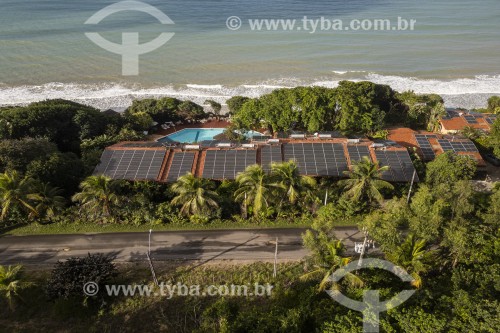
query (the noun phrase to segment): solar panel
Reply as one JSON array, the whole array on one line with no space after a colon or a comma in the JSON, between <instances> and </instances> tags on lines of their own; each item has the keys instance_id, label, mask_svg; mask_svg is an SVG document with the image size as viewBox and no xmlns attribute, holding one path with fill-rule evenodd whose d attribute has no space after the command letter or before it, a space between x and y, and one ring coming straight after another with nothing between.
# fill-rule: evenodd
<instances>
[{"instance_id":1,"label":"solar panel","mask_svg":"<svg viewBox=\"0 0 500 333\"><path fill-rule=\"evenodd\" d=\"M204 178L215 179L235 179L238 173L244 171L247 167L256 163L256 150L208 150L206 153L203 175Z\"/></svg>"},{"instance_id":2,"label":"solar panel","mask_svg":"<svg viewBox=\"0 0 500 333\"><path fill-rule=\"evenodd\" d=\"M261 149L261 163L262 167L266 172L270 171L271 167L271 163L276 162L282 162L283 160L282 161L281 145L277 145L273 146L263 146Z\"/></svg>"},{"instance_id":3,"label":"solar panel","mask_svg":"<svg viewBox=\"0 0 500 333\"><path fill-rule=\"evenodd\" d=\"M435 138L438 136L434 135L416 134L415 137L416 141L421 150L423 157L424 160L432 160L435 158L435 154L431 145L428 139L431 138Z\"/></svg>"},{"instance_id":4,"label":"solar panel","mask_svg":"<svg viewBox=\"0 0 500 333\"><path fill-rule=\"evenodd\" d=\"M438 140L438 141L442 148L445 152L451 151L456 152L478 152L478 151L476 147L472 141L452 141L446 140L442 139L444 140Z\"/></svg>"},{"instance_id":5,"label":"solar panel","mask_svg":"<svg viewBox=\"0 0 500 333\"><path fill-rule=\"evenodd\" d=\"M174 182L180 177L190 172L191 172L193 166L195 154L194 152L175 152L172 161L168 174L167 178L167 182Z\"/></svg>"},{"instance_id":6,"label":"solar panel","mask_svg":"<svg viewBox=\"0 0 500 333\"><path fill-rule=\"evenodd\" d=\"M446 113L446 115L441 118L444 119L451 119L457 117L459 117L459 113L455 111L451 111L447 110Z\"/></svg>"},{"instance_id":7,"label":"solar panel","mask_svg":"<svg viewBox=\"0 0 500 333\"><path fill-rule=\"evenodd\" d=\"M475 117L470 115L465 115L463 116L464 118L467 122L467 123L472 124L476 124L478 123Z\"/></svg>"},{"instance_id":8,"label":"solar panel","mask_svg":"<svg viewBox=\"0 0 500 333\"><path fill-rule=\"evenodd\" d=\"M450 142L455 152L476 152L477 150L477 149L472 142Z\"/></svg>"},{"instance_id":9,"label":"solar panel","mask_svg":"<svg viewBox=\"0 0 500 333\"><path fill-rule=\"evenodd\" d=\"M449 141L450 140L438 140L438 142L443 150L444 152L453 151L454 151L453 147Z\"/></svg>"},{"instance_id":10,"label":"solar panel","mask_svg":"<svg viewBox=\"0 0 500 333\"><path fill-rule=\"evenodd\" d=\"M111 162L111 158L113 155L113 151L111 150L105 150L102 155L100 161L100 162L96 167L94 173L95 174L103 174L106 169Z\"/></svg>"},{"instance_id":11,"label":"solar panel","mask_svg":"<svg viewBox=\"0 0 500 333\"><path fill-rule=\"evenodd\" d=\"M489 124L493 124L496 119L492 117L487 117L486 120Z\"/></svg>"},{"instance_id":12,"label":"solar panel","mask_svg":"<svg viewBox=\"0 0 500 333\"><path fill-rule=\"evenodd\" d=\"M349 156L350 158L351 164L353 164L360 161L366 156L371 160L371 158L369 150L367 146L359 145L348 145L347 147Z\"/></svg>"},{"instance_id":13,"label":"solar panel","mask_svg":"<svg viewBox=\"0 0 500 333\"><path fill-rule=\"evenodd\" d=\"M95 173L98 174L103 174L114 179L143 180L153 180L157 179L166 153L164 150L115 150L111 151L105 151L101 158L101 164L96 168Z\"/></svg>"},{"instance_id":14,"label":"solar panel","mask_svg":"<svg viewBox=\"0 0 500 333\"><path fill-rule=\"evenodd\" d=\"M298 143L296 144L287 144L283 145L284 151L284 157L285 161L292 160L296 162L300 172L302 175L333 176L339 177L343 175L343 172L348 170L347 161L344 152L343 144L333 143Z\"/></svg>"},{"instance_id":15,"label":"solar panel","mask_svg":"<svg viewBox=\"0 0 500 333\"><path fill-rule=\"evenodd\" d=\"M407 151L386 151L378 150L375 151L376 157L381 166L389 166L389 170L382 173L382 179L389 181L396 182L411 182L415 169L410 157ZM418 181L418 177L419 176L415 175L415 181Z\"/></svg>"}]
</instances>

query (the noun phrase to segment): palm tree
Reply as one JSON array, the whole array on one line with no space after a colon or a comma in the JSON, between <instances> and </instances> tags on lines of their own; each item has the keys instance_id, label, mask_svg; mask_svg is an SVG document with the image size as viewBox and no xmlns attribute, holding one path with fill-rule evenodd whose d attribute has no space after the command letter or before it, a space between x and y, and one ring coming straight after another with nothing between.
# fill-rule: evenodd
<instances>
[{"instance_id":1,"label":"palm tree","mask_svg":"<svg viewBox=\"0 0 500 333\"><path fill-rule=\"evenodd\" d=\"M80 184L81 192L76 194L72 198L72 200L81 204L81 208L86 210L91 214L95 216L112 216L114 207L120 202L119 196L116 194L117 186L117 181L103 175L99 175L97 176L90 176L87 178Z\"/></svg>"},{"instance_id":2,"label":"palm tree","mask_svg":"<svg viewBox=\"0 0 500 333\"><path fill-rule=\"evenodd\" d=\"M379 203L383 202L383 197L379 190L384 189L393 189L394 187L389 183L381 179L382 172L389 170L388 166L380 167L378 162L373 163L366 155L362 160L354 164L352 170L344 172L345 174L349 175L350 179L342 180L338 183L347 189L346 195L356 201L365 200L370 203L375 200Z\"/></svg>"},{"instance_id":3,"label":"palm tree","mask_svg":"<svg viewBox=\"0 0 500 333\"><path fill-rule=\"evenodd\" d=\"M9 267L0 266L0 291L2 295L7 299L10 308L13 309L13 302L15 296L19 297L18 291L30 285L25 283L20 280L20 275L22 268L21 264L16 266L7 266Z\"/></svg>"},{"instance_id":4,"label":"palm tree","mask_svg":"<svg viewBox=\"0 0 500 333\"><path fill-rule=\"evenodd\" d=\"M12 210L18 208L22 210L26 210L32 214L35 210L29 200L29 195L31 191L33 180L28 177L23 177L16 171L8 171L0 175L0 201L2 209L0 216L0 220L4 220Z\"/></svg>"},{"instance_id":5,"label":"palm tree","mask_svg":"<svg viewBox=\"0 0 500 333\"><path fill-rule=\"evenodd\" d=\"M180 213L186 216L201 214L209 214L211 209L218 209L217 197L217 193L213 191L215 185L209 179L197 178L191 173L187 173L186 175L182 176L173 184L171 188L177 195L172 201L172 204L177 205L182 205Z\"/></svg>"},{"instance_id":6,"label":"palm tree","mask_svg":"<svg viewBox=\"0 0 500 333\"><path fill-rule=\"evenodd\" d=\"M446 111L443 103L440 102L431 108L429 117L429 121L427 126L429 131L434 132L438 132L439 130L440 122L439 122L442 117L446 115Z\"/></svg>"},{"instance_id":7,"label":"palm tree","mask_svg":"<svg viewBox=\"0 0 500 333\"><path fill-rule=\"evenodd\" d=\"M419 288L422 286L422 281L421 274L428 270L428 263L431 259L432 253L426 250L426 242L422 239L418 239L412 234L407 236L404 242L393 251L387 253L387 259L396 264L404 268L415 279L411 282L414 287Z\"/></svg>"},{"instance_id":8,"label":"palm tree","mask_svg":"<svg viewBox=\"0 0 500 333\"><path fill-rule=\"evenodd\" d=\"M29 215L32 217L42 218L45 217L50 218L55 216L57 212L61 210L65 205L66 201L64 197L61 196L62 190L56 187L52 187L50 184L44 183L39 183L35 188L35 193L29 194L28 198L35 202L34 211Z\"/></svg>"},{"instance_id":9,"label":"palm tree","mask_svg":"<svg viewBox=\"0 0 500 333\"><path fill-rule=\"evenodd\" d=\"M351 262L352 258L344 256L345 252L345 247L341 240L334 239L327 237L327 235L321 232L316 236L312 231L308 230L304 236L304 244L311 250L313 254L311 258L315 269L299 277L303 280L306 280L317 277L321 277L321 281L318 287L319 291L324 291L331 281L331 277L334 272L340 268L345 266ZM358 277L351 273L347 273L344 278L353 286L363 286L363 281ZM337 288L338 286L334 284L331 288Z\"/></svg>"},{"instance_id":10,"label":"palm tree","mask_svg":"<svg viewBox=\"0 0 500 333\"><path fill-rule=\"evenodd\" d=\"M258 216L263 211L270 205L270 201L272 194L272 189L276 188L276 186L270 182L270 178L262 168L260 165L252 165L247 167L245 171L237 175L236 180L239 186L235 193L235 199L243 203L246 207L249 203L252 207L254 216Z\"/></svg>"},{"instance_id":11,"label":"palm tree","mask_svg":"<svg viewBox=\"0 0 500 333\"><path fill-rule=\"evenodd\" d=\"M294 205L302 198L307 197L311 197L313 188L316 186L316 182L314 178L307 176L301 176L298 167L294 161L288 161L290 162L276 163L271 164L271 175L274 181L273 185L278 188L282 188L285 192L290 204Z\"/></svg>"},{"instance_id":12,"label":"palm tree","mask_svg":"<svg viewBox=\"0 0 500 333\"><path fill-rule=\"evenodd\" d=\"M483 136L484 134L484 133L477 129L472 127L473 126L465 126L461 131L460 133L471 140L475 140Z\"/></svg>"}]
</instances>

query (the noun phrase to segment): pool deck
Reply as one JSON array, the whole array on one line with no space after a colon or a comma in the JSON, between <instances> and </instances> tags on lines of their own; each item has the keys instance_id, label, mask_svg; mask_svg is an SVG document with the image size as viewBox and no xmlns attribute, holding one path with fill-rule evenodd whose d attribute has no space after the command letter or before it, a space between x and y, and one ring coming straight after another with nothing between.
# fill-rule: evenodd
<instances>
[{"instance_id":1,"label":"pool deck","mask_svg":"<svg viewBox=\"0 0 500 333\"><path fill-rule=\"evenodd\" d=\"M209 121L205 123L197 123L177 125L174 127L166 130L162 129L154 134L148 136L148 140L157 140L171 134L184 129L195 128L224 128L228 127L230 123L226 121L217 121Z\"/></svg>"}]
</instances>

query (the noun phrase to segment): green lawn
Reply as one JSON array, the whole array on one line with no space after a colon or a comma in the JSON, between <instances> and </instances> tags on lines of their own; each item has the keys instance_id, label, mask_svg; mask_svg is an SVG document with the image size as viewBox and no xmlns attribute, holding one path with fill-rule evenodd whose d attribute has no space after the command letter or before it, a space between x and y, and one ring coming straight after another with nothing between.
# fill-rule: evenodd
<instances>
[{"instance_id":1,"label":"green lawn","mask_svg":"<svg viewBox=\"0 0 500 333\"><path fill-rule=\"evenodd\" d=\"M151 225L145 225L111 224L75 223L61 223L46 225L42 225L34 223L9 230L0 234L14 235L18 236L29 235L56 234L98 233L135 232L145 232L152 228L155 231L170 231L193 230L241 229L268 228L305 228L310 226L310 224L302 220L293 221L282 219L275 221L265 221L261 223L257 223L249 221L238 222L227 220L217 221L207 224L197 224L189 223L182 225L163 224ZM349 221L340 220L337 225L340 226L356 226L357 221L353 219Z\"/></svg>"}]
</instances>

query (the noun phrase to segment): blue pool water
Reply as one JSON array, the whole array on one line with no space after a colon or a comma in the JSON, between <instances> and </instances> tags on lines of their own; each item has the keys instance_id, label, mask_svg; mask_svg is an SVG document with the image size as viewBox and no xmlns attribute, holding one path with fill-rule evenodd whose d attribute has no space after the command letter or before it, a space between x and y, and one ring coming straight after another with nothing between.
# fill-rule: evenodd
<instances>
[{"instance_id":1,"label":"blue pool water","mask_svg":"<svg viewBox=\"0 0 500 333\"><path fill-rule=\"evenodd\" d=\"M206 140L213 140L215 136L216 136L224 132L225 128L189 128L178 131L163 138L158 140L159 142L174 141L184 143L189 143L200 142ZM263 135L258 132L251 131L246 134L247 138L255 135Z\"/></svg>"}]
</instances>

